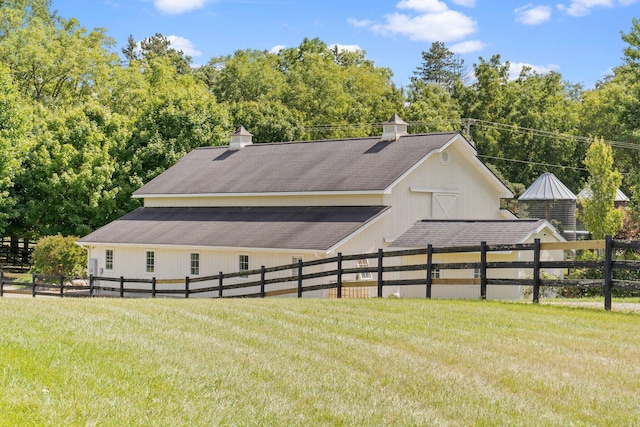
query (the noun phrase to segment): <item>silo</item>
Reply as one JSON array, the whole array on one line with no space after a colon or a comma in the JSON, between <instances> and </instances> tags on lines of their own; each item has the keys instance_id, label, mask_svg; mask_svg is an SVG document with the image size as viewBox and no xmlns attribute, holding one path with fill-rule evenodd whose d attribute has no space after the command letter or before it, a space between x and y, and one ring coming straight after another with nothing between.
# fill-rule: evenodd
<instances>
[{"instance_id":1,"label":"silo","mask_svg":"<svg viewBox=\"0 0 640 427\"><path fill-rule=\"evenodd\" d=\"M576 195L563 184L554 174L548 172L541 175L519 198L520 217L531 218L545 219L554 225L567 240L575 240L576 226L576 219L575 215L576 207Z\"/></svg>"}]
</instances>

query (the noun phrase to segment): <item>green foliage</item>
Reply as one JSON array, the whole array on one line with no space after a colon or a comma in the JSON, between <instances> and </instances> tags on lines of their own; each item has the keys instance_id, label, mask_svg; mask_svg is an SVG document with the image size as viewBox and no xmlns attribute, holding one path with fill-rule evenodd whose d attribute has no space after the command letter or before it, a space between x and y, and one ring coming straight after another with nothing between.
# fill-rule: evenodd
<instances>
[{"instance_id":1,"label":"green foliage","mask_svg":"<svg viewBox=\"0 0 640 427\"><path fill-rule=\"evenodd\" d=\"M86 274L87 254L85 250L76 244L77 238L72 236L64 237L58 233L57 235L47 236L40 239L34 248L32 259L32 268L33 272L40 274L56 276L82 276Z\"/></svg>"},{"instance_id":2,"label":"green foliage","mask_svg":"<svg viewBox=\"0 0 640 427\"><path fill-rule=\"evenodd\" d=\"M453 94L461 106L461 116L477 119L472 129L472 137L480 154L493 157L490 162L495 164L509 182L529 185L541 174L549 171L550 165L557 164L567 165L576 164L583 158L583 147L571 138L559 138L550 134L557 133L574 134L579 121L578 102L574 94L575 89L562 81L558 73L539 74L525 67L516 80L509 80L509 62L503 62L499 55L495 55L487 61L482 58L474 67L476 82L468 86L460 86ZM554 168L553 172L570 188L577 188L582 178L581 172L572 169ZM517 165L510 161L501 161L496 158L514 159L522 162ZM548 136L538 131L550 132Z\"/></svg>"},{"instance_id":3,"label":"green foliage","mask_svg":"<svg viewBox=\"0 0 640 427\"><path fill-rule=\"evenodd\" d=\"M464 60L447 48L444 43L435 40L427 52L422 51L422 64L414 71L414 75L411 79L413 85L419 82L426 83L433 83L451 92L457 81L458 82L462 80L464 72Z\"/></svg>"},{"instance_id":4,"label":"green foliage","mask_svg":"<svg viewBox=\"0 0 640 427\"><path fill-rule=\"evenodd\" d=\"M570 298L603 297L605 292L601 282L592 286L575 286L563 288L560 293L560 296ZM572 279L595 280L604 280L604 269L591 269L583 268L572 270L568 277ZM624 297L635 297L640 296L640 289L636 286L628 286L617 283L612 290L612 296L617 298ZM629 281L636 282L640 281L640 271L613 269L613 279L616 281ZM576 255L575 260L580 261L603 261L603 255L594 250L579 251ZM640 254L633 251L621 251L614 254L614 260L629 260L636 261L640 260Z\"/></svg>"},{"instance_id":5,"label":"green foliage","mask_svg":"<svg viewBox=\"0 0 640 427\"><path fill-rule=\"evenodd\" d=\"M496 54L473 65L474 82L465 81L462 61L442 43L436 41L422 57L409 87L396 88L390 69L376 66L363 51L347 51L307 37L298 45L275 53L246 49L212 59L204 66L193 68L190 57L172 47L168 38L159 32L136 43L132 36L121 50L125 59L122 63L114 52L114 42L105 29L86 30L76 19L58 16L49 0L0 0L0 196L0 232L32 237L56 233L82 235L139 206L140 200L131 200L131 193L197 146L227 144L229 133L242 124L254 135L254 142L266 142L380 135L379 126L395 112L412 125L409 132L458 131L461 117L474 119L470 134L483 158L514 190L528 185L552 164L577 165L585 157L586 145L571 138L557 138L552 134L591 135L632 142L640 140L640 69L638 62L640 25L634 17L630 31L621 37L627 43L622 64L592 91L564 82L558 73L539 74L526 67L517 79L509 79L509 64ZM640 150L617 150L617 166L627 177L625 191L631 198L630 217L640 219ZM573 169L552 170L568 187L578 190L587 174ZM545 130L550 136L538 134L533 129ZM518 165L498 157L522 161Z\"/></svg>"},{"instance_id":6,"label":"green foliage","mask_svg":"<svg viewBox=\"0 0 640 427\"><path fill-rule=\"evenodd\" d=\"M621 209L615 208L614 204L616 193L622 182L622 176L613 166L613 157L611 147L604 143L602 139L596 139L589 148L584 162L589 172L589 176L586 187L590 193L590 197L580 200L582 211L577 213L578 218L582 221L594 239L602 239L607 235L615 235L622 229L624 214Z\"/></svg>"}]
</instances>

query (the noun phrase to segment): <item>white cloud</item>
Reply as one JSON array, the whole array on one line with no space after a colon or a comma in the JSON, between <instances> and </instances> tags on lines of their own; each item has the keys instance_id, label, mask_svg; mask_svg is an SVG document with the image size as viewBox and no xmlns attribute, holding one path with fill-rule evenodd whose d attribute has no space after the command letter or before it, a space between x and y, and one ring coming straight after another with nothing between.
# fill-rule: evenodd
<instances>
[{"instance_id":1,"label":"white cloud","mask_svg":"<svg viewBox=\"0 0 640 427\"><path fill-rule=\"evenodd\" d=\"M560 11L571 16L579 17L580 16L584 16L590 13L591 9L597 7L614 7L614 0L572 0L568 7L562 4L558 4L557 7Z\"/></svg>"},{"instance_id":2,"label":"white cloud","mask_svg":"<svg viewBox=\"0 0 640 427\"><path fill-rule=\"evenodd\" d=\"M278 54L280 51L285 49L286 47L286 45L274 45L269 51L269 53L276 54Z\"/></svg>"},{"instance_id":3,"label":"white cloud","mask_svg":"<svg viewBox=\"0 0 640 427\"><path fill-rule=\"evenodd\" d=\"M365 28L382 35L403 35L413 41L423 41L430 42L437 41L446 42L462 40L477 31L477 22L470 17L460 12L451 10L444 2L437 0L401 0L396 7L403 11L391 13L384 16L384 22L379 22L349 18L347 22L356 27ZM475 4L475 0L453 0L458 4L471 5Z\"/></svg>"},{"instance_id":4,"label":"white cloud","mask_svg":"<svg viewBox=\"0 0 640 427\"><path fill-rule=\"evenodd\" d=\"M475 7L475 0L452 0L454 4L465 7Z\"/></svg>"},{"instance_id":5,"label":"white cloud","mask_svg":"<svg viewBox=\"0 0 640 427\"><path fill-rule=\"evenodd\" d=\"M332 49L337 46L338 52L346 51L349 52L355 52L360 51L362 50L360 46L356 45L346 45L334 43L329 46Z\"/></svg>"},{"instance_id":6,"label":"white cloud","mask_svg":"<svg viewBox=\"0 0 640 427\"><path fill-rule=\"evenodd\" d=\"M348 18L347 21L350 24L356 27L361 28L369 27L374 26L375 22L371 20L360 20L353 18Z\"/></svg>"},{"instance_id":7,"label":"white cloud","mask_svg":"<svg viewBox=\"0 0 640 427\"><path fill-rule=\"evenodd\" d=\"M172 48L178 51L182 51L186 55L194 57L198 57L202 55L202 52L196 49L192 42L189 40L179 36L171 35L166 37L170 42Z\"/></svg>"},{"instance_id":8,"label":"white cloud","mask_svg":"<svg viewBox=\"0 0 640 427\"><path fill-rule=\"evenodd\" d=\"M528 4L524 6L516 9L515 8L514 12L516 16L516 22L518 22L527 25L538 25L546 22L550 19L552 10L551 7L542 5L540 6L535 6L531 4Z\"/></svg>"},{"instance_id":9,"label":"white cloud","mask_svg":"<svg viewBox=\"0 0 640 427\"><path fill-rule=\"evenodd\" d=\"M397 8L402 9L408 9L426 13L438 13L443 12L449 10L446 4L438 0L402 0L397 4Z\"/></svg>"},{"instance_id":10,"label":"white cloud","mask_svg":"<svg viewBox=\"0 0 640 427\"><path fill-rule=\"evenodd\" d=\"M535 65L524 63L510 62L509 75L510 80L514 80L518 78L523 68L527 67L539 74L545 74L554 71L559 71L560 67L554 64L549 64L545 66L539 65Z\"/></svg>"},{"instance_id":11,"label":"white cloud","mask_svg":"<svg viewBox=\"0 0 640 427\"><path fill-rule=\"evenodd\" d=\"M471 40L460 43L454 45L449 48L450 51L456 54L465 54L482 50L487 45L479 40Z\"/></svg>"},{"instance_id":12,"label":"white cloud","mask_svg":"<svg viewBox=\"0 0 640 427\"><path fill-rule=\"evenodd\" d=\"M154 4L156 8L165 13L170 14L179 14L202 8L203 8L209 0L154 0Z\"/></svg>"},{"instance_id":13,"label":"white cloud","mask_svg":"<svg viewBox=\"0 0 640 427\"><path fill-rule=\"evenodd\" d=\"M401 34L407 36L410 40L417 41L438 41L445 42L462 39L467 36L477 31L477 23L472 19L461 13L449 10L444 12L438 13L423 14L415 16L397 13L390 14L385 16L387 23L375 25L371 27L373 31L383 34Z\"/></svg>"}]
</instances>

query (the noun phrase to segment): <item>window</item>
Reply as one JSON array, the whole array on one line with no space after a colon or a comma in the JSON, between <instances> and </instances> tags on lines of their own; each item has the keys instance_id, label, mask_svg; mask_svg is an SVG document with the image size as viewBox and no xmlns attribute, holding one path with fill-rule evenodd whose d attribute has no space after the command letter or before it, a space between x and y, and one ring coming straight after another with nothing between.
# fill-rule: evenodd
<instances>
[{"instance_id":1,"label":"window","mask_svg":"<svg viewBox=\"0 0 640 427\"><path fill-rule=\"evenodd\" d=\"M105 254L105 269L108 270L113 270L113 255L114 253L112 249L106 249Z\"/></svg>"},{"instance_id":2,"label":"window","mask_svg":"<svg viewBox=\"0 0 640 427\"><path fill-rule=\"evenodd\" d=\"M147 251L146 254L146 272L149 273L153 273L155 270L155 255L154 251Z\"/></svg>"},{"instance_id":3,"label":"window","mask_svg":"<svg viewBox=\"0 0 640 427\"><path fill-rule=\"evenodd\" d=\"M190 274L193 275L199 275L200 273L200 261L199 254L197 253L191 253L190 258Z\"/></svg>"},{"instance_id":4,"label":"window","mask_svg":"<svg viewBox=\"0 0 640 427\"><path fill-rule=\"evenodd\" d=\"M239 266L238 268L239 272L249 271L249 255L239 255ZM248 277L246 274L245 276L241 276L244 277Z\"/></svg>"},{"instance_id":5,"label":"window","mask_svg":"<svg viewBox=\"0 0 640 427\"><path fill-rule=\"evenodd\" d=\"M372 274L371 272L360 272L362 273L358 273L358 275L359 279L364 280L369 280L373 279ZM359 259L358 261L357 259L357 264L358 268L364 268L369 266L369 264L368 259Z\"/></svg>"},{"instance_id":6,"label":"window","mask_svg":"<svg viewBox=\"0 0 640 427\"><path fill-rule=\"evenodd\" d=\"M481 277L481 272L479 268L475 268L473 271L473 278L476 279L480 279Z\"/></svg>"},{"instance_id":7,"label":"window","mask_svg":"<svg viewBox=\"0 0 640 427\"><path fill-rule=\"evenodd\" d=\"M432 268L431 273L431 278L433 279L437 279L441 277L441 273L439 268L435 267L437 268Z\"/></svg>"},{"instance_id":8,"label":"window","mask_svg":"<svg viewBox=\"0 0 640 427\"><path fill-rule=\"evenodd\" d=\"M298 274L298 266L299 261L303 261L303 258L298 256L293 256L292 259L292 264L296 264L296 265L292 270L292 276L297 276Z\"/></svg>"}]
</instances>

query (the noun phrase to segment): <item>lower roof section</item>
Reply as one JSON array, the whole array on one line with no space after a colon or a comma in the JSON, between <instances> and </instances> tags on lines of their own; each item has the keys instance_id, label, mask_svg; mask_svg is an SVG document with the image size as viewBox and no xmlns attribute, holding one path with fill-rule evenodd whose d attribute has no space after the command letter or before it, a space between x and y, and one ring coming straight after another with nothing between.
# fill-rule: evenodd
<instances>
[{"instance_id":1,"label":"lower roof section","mask_svg":"<svg viewBox=\"0 0 640 427\"><path fill-rule=\"evenodd\" d=\"M430 244L435 247L476 246L483 242L493 245L524 243L531 235L541 231L546 227L559 240L565 241L547 221L535 219L514 219L512 220L426 220L417 222L413 226L394 241L391 247L400 248L423 248Z\"/></svg>"},{"instance_id":2,"label":"lower roof section","mask_svg":"<svg viewBox=\"0 0 640 427\"><path fill-rule=\"evenodd\" d=\"M384 206L357 206L351 207L331 206L329 207L205 207L183 208L140 208L80 239L79 243L86 245L96 244L113 245L122 244L145 245L171 245L182 246L223 247L308 250L328 250L360 229L389 208Z\"/></svg>"}]
</instances>

